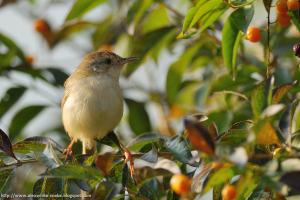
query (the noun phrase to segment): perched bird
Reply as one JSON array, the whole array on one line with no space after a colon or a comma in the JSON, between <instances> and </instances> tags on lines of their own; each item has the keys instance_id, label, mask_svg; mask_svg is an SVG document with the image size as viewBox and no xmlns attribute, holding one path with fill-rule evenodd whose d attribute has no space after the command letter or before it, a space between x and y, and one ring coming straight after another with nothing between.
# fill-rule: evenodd
<instances>
[{"instance_id":1,"label":"perched bird","mask_svg":"<svg viewBox=\"0 0 300 200\"><path fill-rule=\"evenodd\" d=\"M94 151L96 147L95 139L101 139L116 127L121 119L123 114L123 99L121 90L119 84L119 77L123 65L132 61L136 60L136 57L123 58L111 52L105 51L96 51L85 56L75 71L66 81L64 95L61 104L63 124L66 131L71 138L71 142L64 152L67 156L72 155L72 145L78 140L82 141L83 154L87 154Z\"/></svg>"}]
</instances>

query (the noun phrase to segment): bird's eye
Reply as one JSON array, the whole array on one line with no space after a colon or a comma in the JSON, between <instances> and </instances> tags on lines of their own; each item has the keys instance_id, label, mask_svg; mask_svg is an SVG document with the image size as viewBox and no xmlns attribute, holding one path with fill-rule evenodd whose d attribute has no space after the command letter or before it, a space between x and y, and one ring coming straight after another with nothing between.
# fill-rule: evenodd
<instances>
[{"instance_id":1,"label":"bird's eye","mask_svg":"<svg viewBox=\"0 0 300 200\"><path fill-rule=\"evenodd\" d=\"M109 58L106 58L104 61L104 63L110 65L112 62L113 61Z\"/></svg>"}]
</instances>

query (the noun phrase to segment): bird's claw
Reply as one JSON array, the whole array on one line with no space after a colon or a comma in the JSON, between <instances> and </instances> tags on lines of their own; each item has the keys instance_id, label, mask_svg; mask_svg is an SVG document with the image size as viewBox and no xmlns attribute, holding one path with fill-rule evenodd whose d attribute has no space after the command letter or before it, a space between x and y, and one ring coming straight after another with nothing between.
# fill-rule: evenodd
<instances>
[{"instance_id":1,"label":"bird's claw","mask_svg":"<svg viewBox=\"0 0 300 200\"><path fill-rule=\"evenodd\" d=\"M132 155L129 150L125 149L124 152L125 160L125 162L126 164L129 160L129 168L131 177L134 179L134 159Z\"/></svg>"},{"instance_id":2,"label":"bird's claw","mask_svg":"<svg viewBox=\"0 0 300 200\"><path fill-rule=\"evenodd\" d=\"M71 142L65 150L64 148L63 154L66 155L66 160L73 155L72 147L75 142L75 140L71 140Z\"/></svg>"},{"instance_id":3,"label":"bird's claw","mask_svg":"<svg viewBox=\"0 0 300 200\"><path fill-rule=\"evenodd\" d=\"M66 157L66 159L67 159L73 155L73 153L72 148L71 148L67 147L69 148L64 149L63 153Z\"/></svg>"}]
</instances>

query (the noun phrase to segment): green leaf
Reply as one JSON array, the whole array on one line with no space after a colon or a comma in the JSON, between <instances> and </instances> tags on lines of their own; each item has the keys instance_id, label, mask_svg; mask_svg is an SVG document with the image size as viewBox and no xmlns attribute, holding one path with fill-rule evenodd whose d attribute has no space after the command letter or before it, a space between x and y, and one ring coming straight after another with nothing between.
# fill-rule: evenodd
<instances>
[{"instance_id":1,"label":"green leaf","mask_svg":"<svg viewBox=\"0 0 300 200\"><path fill-rule=\"evenodd\" d=\"M193 7L189 9L185 17L183 25L182 32L185 33L188 29L195 15L198 10L206 1L207 0L199 0L197 4Z\"/></svg>"},{"instance_id":2,"label":"green leaf","mask_svg":"<svg viewBox=\"0 0 300 200\"><path fill-rule=\"evenodd\" d=\"M200 27L200 32L204 31L206 29L210 26L223 15L223 13L229 8L225 5L227 4L221 4L221 5L212 11L208 13L203 16L199 23Z\"/></svg>"},{"instance_id":3,"label":"green leaf","mask_svg":"<svg viewBox=\"0 0 300 200\"><path fill-rule=\"evenodd\" d=\"M233 119L233 113L228 110L222 110L215 112L211 112L208 117L209 117L210 120L216 123L219 132L222 133L226 131L230 128L231 123Z\"/></svg>"},{"instance_id":4,"label":"green leaf","mask_svg":"<svg viewBox=\"0 0 300 200\"><path fill-rule=\"evenodd\" d=\"M272 98L272 90L274 82L274 78L272 77L270 78L258 85L252 93L251 98L251 105L254 116L256 118L260 116L265 108L269 105L271 104Z\"/></svg>"},{"instance_id":5,"label":"green leaf","mask_svg":"<svg viewBox=\"0 0 300 200\"><path fill-rule=\"evenodd\" d=\"M245 142L247 141L248 134L248 130L246 129L232 129L230 130L221 136L218 148L218 155L224 153L224 146L231 147L229 148L234 148L239 146Z\"/></svg>"},{"instance_id":6,"label":"green leaf","mask_svg":"<svg viewBox=\"0 0 300 200\"><path fill-rule=\"evenodd\" d=\"M22 97L26 90L26 88L22 86L17 86L19 87L13 87L9 89L5 92L5 95L1 98L0 103L0 118L2 118L2 117L15 103Z\"/></svg>"},{"instance_id":7,"label":"green leaf","mask_svg":"<svg viewBox=\"0 0 300 200\"><path fill-rule=\"evenodd\" d=\"M68 14L66 18L66 21L73 20L73 19L78 18L82 16L99 5L107 1L105 0L77 0L72 7Z\"/></svg>"},{"instance_id":8,"label":"green leaf","mask_svg":"<svg viewBox=\"0 0 300 200\"><path fill-rule=\"evenodd\" d=\"M212 0L208 1L204 1L206 2L204 4L203 1L197 2L199 3L195 6L198 8L193 17L188 27L190 28L194 26L201 18L202 17L210 11L214 9L219 7L219 6L223 4L223 1L221 0ZM200 7L199 5L200 3Z\"/></svg>"},{"instance_id":9,"label":"green leaf","mask_svg":"<svg viewBox=\"0 0 300 200\"><path fill-rule=\"evenodd\" d=\"M127 20L129 24L133 19L133 22L135 26L139 23L141 19L144 15L145 13L152 4L153 2L153 0L145 0L141 1L137 0L139 1L135 1L130 8L127 15Z\"/></svg>"},{"instance_id":10,"label":"green leaf","mask_svg":"<svg viewBox=\"0 0 300 200\"><path fill-rule=\"evenodd\" d=\"M193 29L192 28L199 22L200 27L200 31L204 30L217 20L227 9L228 8L226 4L221 0L209 0L211 1L200 0L194 7L190 8L184 20L182 31L180 34L177 38L185 38L193 33Z\"/></svg>"},{"instance_id":11,"label":"green leaf","mask_svg":"<svg viewBox=\"0 0 300 200\"><path fill-rule=\"evenodd\" d=\"M121 192L122 188L123 188L121 184L117 183L114 183L109 181L105 181L98 184L93 192L92 196L97 197L97 199L110 200L114 199L115 196Z\"/></svg>"},{"instance_id":12,"label":"green leaf","mask_svg":"<svg viewBox=\"0 0 300 200\"><path fill-rule=\"evenodd\" d=\"M55 86L63 86L65 81L68 77L69 75L65 72L60 69L56 68L44 68L46 69L42 69L42 73L43 72L47 74L49 74L53 77L49 78L49 76L44 76L48 81L49 82Z\"/></svg>"},{"instance_id":13,"label":"green leaf","mask_svg":"<svg viewBox=\"0 0 300 200\"><path fill-rule=\"evenodd\" d=\"M38 153L42 153L44 150L46 145L44 144L40 144L35 142L29 141L23 141L16 143L13 145L13 149L15 153L23 154Z\"/></svg>"},{"instance_id":14,"label":"green leaf","mask_svg":"<svg viewBox=\"0 0 300 200\"><path fill-rule=\"evenodd\" d=\"M148 144L160 141L161 140L166 138L162 135L155 133L146 133L144 134L138 135L138 136L131 140L129 144L126 146L130 149L135 151L139 151L142 147Z\"/></svg>"},{"instance_id":15,"label":"green leaf","mask_svg":"<svg viewBox=\"0 0 300 200\"><path fill-rule=\"evenodd\" d=\"M48 169L57 167L61 165L62 165L62 161L58 158L57 152L54 150L53 146L49 143L48 142L45 149L41 155L38 159L42 161L44 165L48 167Z\"/></svg>"},{"instance_id":16,"label":"green leaf","mask_svg":"<svg viewBox=\"0 0 300 200\"><path fill-rule=\"evenodd\" d=\"M139 190L138 194L139 194L145 197L150 200L159 200L160 198L160 191L159 184L157 180L158 179L153 178L149 180L143 183L143 184Z\"/></svg>"},{"instance_id":17,"label":"green leaf","mask_svg":"<svg viewBox=\"0 0 300 200\"><path fill-rule=\"evenodd\" d=\"M129 123L130 126L133 132L138 135L143 133L148 132L151 130L151 126L149 117L147 112L145 109L145 105L144 103L135 101L131 99L125 99L125 101L128 107L129 111L128 117Z\"/></svg>"},{"instance_id":18,"label":"green leaf","mask_svg":"<svg viewBox=\"0 0 300 200\"><path fill-rule=\"evenodd\" d=\"M300 149L300 131L296 131L298 132L292 134L291 139L291 143L292 147L297 148L295 149Z\"/></svg>"},{"instance_id":19,"label":"green leaf","mask_svg":"<svg viewBox=\"0 0 300 200\"><path fill-rule=\"evenodd\" d=\"M206 185L204 189L205 192L207 192L212 188L219 185L223 184L231 179L235 174L234 170L231 168L223 168L215 172L209 177Z\"/></svg>"},{"instance_id":20,"label":"green leaf","mask_svg":"<svg viewBox=\"0 0 300 200\"><path fill-rule=\"evenodd\" d=\"M176 99L182 81L183 75L185 71L188 67L192 59L197 52L201 46L202 44L198 42L186 50L176 62L171 65L168 71L167 76L166 85L167 99L170 104L173 104Z\"/></svg>"},{"instance_id":21,"label":"green leaf","mask_svg":"<svg viewBox=\"0 0 300 200\"><path fill-rule=\"evenodd\" d=\"M254 191L257 186L257 179L254 174L253 171L248 170L241 176L237 184L237 188L239 200L248 199L249 197Z\"/></svg>"},{"instance_id":22,"label":"green leaf","mask_svg":"<svg viewBox=\"0 0 300 200\"><path fill-rule=\"evenodd\" d=\"M237 28L241 31L245 33L246 33L248 27L254 15L254 9L252 5L251 7L247 8L242 8L237 10L230 15L230 19L235 26Z\"/></svg>"},{"instance_id":23,"label":"green leaf","mask_svg":"<svg viewBox=\"0 0 300 200\"><path fill-rule=\"evenodd\" d=\"M21 134L21 132L25 127L27 124L29 122L41 112L46 107L43 105L33 105L21 109L13 118L11 121L9 128L9 133L11 140L14 140L17 136Z\"/></svg>"},{"instance_id":24,"label":"green leaf","mask_svg":"<svg viewBox=\"0 0 300 200\"><path fill-rule=\"evenodd\" d=\"M130 174L129 169L127 164L126 162L123 166L122 171L122 180L121 180L123 188L124 187L126 187L129 181L129 172Z\"/></svg>"},{"instance_id":25,"label":"green leaf","mask_svg":"<svg viewBox=\"0 0 300 200\"><path fill-rule=\"evenodd\" d=\"M64 180L60 178L50 178L45 177L38 179L35 183L33 187L33 194L37 195L48 194L46 195L55 194L63 194L64 182ZM36 199L41 199L39 198L33 198Z\"/></svg>"},{"instance_id":26,"label":"green leaf","mask_svg":"<svg viewBox=\"0 0 300 200\"><path fill-rule=\"evenodd\" d=\"M152 31L169 25L170 22L166 7L162 6L164 5L160 5L153 10L149 14L143 21L141 29L141 31L144 35L145 34Z\"/></svg>"},{"instance_id":27,"label":"green leaf","mask_svg":"<svg viewBox=\"0 0 300 200\"><path fill-rule=\"evenodd\" d=\"M237 10L232 13L226 21L223 28L222 33L222 53L224 58L224 62L226 66L230 71L232 73L233 79L235 79L236 73L236 64L237 56L239 45L243 35L242 32L243 31L247 30L247 28L253 16L253 9L252 7L248 9L246 9L242 8ZM241 20L241 18L243 19L245 20Z\"/></svg>"},{"instance_id":28,"label":"green leaf","mask_svg":"<svg viewBox=\"0 0 300 200\"><path fill-rule=\"evenodd\" d=\"M44 175L47 177L52 177L71 178L85 180L101 180L103 177L100 172L100 171L94 168L87 166L76 165L72 164L67 164L69 165L59 166L59 167L48 170Z\"/></svg>"},{"instance_id":29,"label":"green leaf","mask_svg":"<svg viewBox=\"0 0 300 200\"><path fill-rule=\"evenodd\" d=\"M30 137L25 139L24 142L33 142L38 144L42 144L46 145L51 144L54 149L59 151L62 152L63 152L64 148L59 144L51 138L42 136L33 136L35 137Z\"/></svg>"},{"instance_id":30,"label":"green leaf","mask_svg":"<svg viewBox=\"0 0 300 200\"><path fill-rule=\"evenodd\" d=\"M172 41L173 43L176 37L177 31L178 30L173 29L168 33L163 36L162 37L147 53L147 55L151 56L156 62L157 62L161 52L161 50L167 47L170 47L167 45L172 45Z\"/></svg>"},{"instance_id":31,"label":"green leaf","mask_svg":"<svg viewBox=\"0 0 300 200\"><path fill-rule=\"evenodd\" d=\"M295 12L289 11L288 13L291 18L293 23L296 27L298 31L299 33L300 31L300 24L299 15L298 11L293 11Z\"/></svg>"},{"instance_id":32,"label":"green leaf","mask_svg":"<svg viewBox=\"0 0 300 200\"><path fill-rule=\"evenodd\" d=\"M8 51L13 52L14 52L17 57L24 63L27 63L23 52L19 46L18 48L18 46L13 40L1 33L0 34L0 45L1 43L4 44L8 49ZM1 69L1 65L0 63L0 67Z\"/></svg>"},{"instance_id":33,"label":"green leaf","mask_svg":"<svg viewBox=\"0 0 300 200\"><path fill-rule=\"evenodd\" d=\"M5 191L7 188L7 186L9 182L12 177L14 171L12 170L14 169L3 169L5 170L1 170L0 173L0 191L1 193L5 192Z\"/></svg>"},{"instance_id":34,"label":"green leaf","mask_svg":"<svg viewBox=\"0 0 300 200\"><path fill-rule=\"evenodd\" d=\"M155 30L143 35L134 35L136 36L130 38L129 43L130 55L138 57L139 59L138 61L130 63L127 65L124 71L125 76L130 76L146 59L148 55L148 53L155 49L156 53L155 55L156 55L162 50L158 48L160 47L161 48L165 46L163 45L158 45L162 42L166 42L166 38L169 34L174 33L174 26L168 27L170 26L166 27L165 27ZM153 52L149 54L153 54Z\"/></svg>"},{"instance_id":35,"label":"green leaf","mask_svg":"<svg viewBox=\"0 0 300 200\"><path fill-rule=\"evenodd\" d=\"M152 147L153 148L138 159L141 159L147 161L147 162L156 163L158 159L158 153L156 148L153 144Z\"/></svg>"},{"instance_id":36,"label":"green leaf","mask_svg":"<svg viewBox=\"0 0 300 200\"><path fill-rule=\"evenodd\" d=\"M165 143L165 147L173 154L176 159L186 164L193 165L191 166L196 166L196 164L194 160L193 162L193 158L187 142L183 137L179 136L175 136L175 137L166 140Z\"/></svg>"}]
</instances>

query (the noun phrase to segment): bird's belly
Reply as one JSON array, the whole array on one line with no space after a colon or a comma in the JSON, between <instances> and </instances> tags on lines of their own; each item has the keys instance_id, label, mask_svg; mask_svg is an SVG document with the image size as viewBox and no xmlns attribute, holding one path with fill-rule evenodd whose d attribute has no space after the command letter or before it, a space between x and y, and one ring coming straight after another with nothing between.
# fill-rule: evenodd
<instances>
[{"instance_id":1,"label":"bird's belly","mask_svg":"<svg viewBox=\"0 0 300 200\"><path fill-rule=\"evenodd\" d=\"M111 88L106 90L97 88L89 91L85 90L72 92L65 103L63 110L63 119L64 125L66 130L70 136L76 139L87 138L100 138L104 137L107 133L115 128L119 122L122 116L123 112L123 103L121 93L118 88L114 89Z\"/></svg>"}]
</instances>

